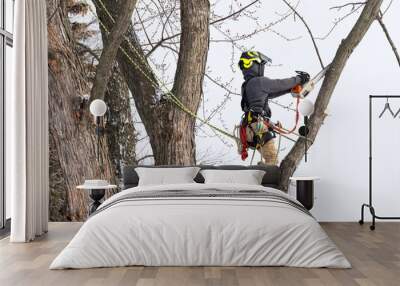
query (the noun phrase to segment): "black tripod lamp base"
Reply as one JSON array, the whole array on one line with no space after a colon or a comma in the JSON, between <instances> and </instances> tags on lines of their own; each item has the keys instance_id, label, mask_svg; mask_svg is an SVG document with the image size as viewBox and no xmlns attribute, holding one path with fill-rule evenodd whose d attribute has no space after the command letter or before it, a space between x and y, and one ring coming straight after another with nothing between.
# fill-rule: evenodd
<instances>
[{"instance_id":1,"label":"black tripod lamp base","mask_svg":"<svg viewBox=\"0 0 400 286\"><path fill-rule=\"evenodd\" d=\"M90 197L93 201L89 207L89 215L95 212L97 209L101 204L101 200L104 198L105 194L105 189L91 189L89 195Z\"/></svg>"}]
</instances>

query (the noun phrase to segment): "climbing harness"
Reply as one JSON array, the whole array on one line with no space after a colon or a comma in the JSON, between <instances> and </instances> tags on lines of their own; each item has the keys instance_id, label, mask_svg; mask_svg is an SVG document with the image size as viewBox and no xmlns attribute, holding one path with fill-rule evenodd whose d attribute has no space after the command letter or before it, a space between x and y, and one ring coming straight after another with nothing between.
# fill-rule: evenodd
<instances>
[{"instance_id":1,"label":"climbing harness","mask_svg":"<svg viewBox=\"0 0 400 286\"><path fill-rule=\"evenodd\" d=\"M242 136L246 135L240 128L240 133L237 135L235 131L231 134L224 130L218 127L213 125L207 120L200 117L183 104L179 98L175 96L159 78L154 74L155 80L150 77L147 71L144 71L142 67L136 62L132 58L124 48L120 44L119 48L124 55L133 66L144 75L154 88L158 89L161 87L165 93L165 98L177 106L182 111L195 118L212 129L236 141L238 145L239 145L247 151L242 156L248 156L247 152L248 145L242 140ZM300 98L298 97L296 105L296 122L295 127L290 130L288 130L271 122L268 124L268 128L272 128L276 132L284 138L296 143L296 141L286 135L293 134L300 138L305 138L294 131L296 130L299 118L298 107ZM136 54L138 58L145 67L147 64L146 59L141 55L137 49L125 35L124 39L128 45L129 49ZM94 2L96 6L105 11L105 12L112 23L115 23L115 20L105 5L102 0L98 0L99 6ZM110 32L106 26L92 9L88 3L89 9L106 33L109 34ZM261 60L269 62L272 61L267 57L261 54L259 55ZM159 85L156 81L157 81L161 84Z\"/></svg>"},{"instance_id":2,"label":"climbing harness","mask_svg":"<svg viewBox=\"0 0 400 286\"><path fill-rule=\"evenodd\" d=\"M242 160L245 160L248 156L247 148L252 147L257 150L270 140L276 137L277 132L280 136L280 140L283 135L288 135L293 134L297 135L294 131L297 129L300 117L299 109L300 97L298 96L296 100L295 123L292 129L288 130L282 127L282 126L279 122L275 124L271 122L270 118L266 118L259 114L258 114L255 119L254 114L251 110L246 112L245 113L242 118L240 126L240 144L238 148L240 152ZM247 127L253 130L254 136L253 141L255 146L251 146L247 140ZM254 128L252 128L252 123L256 123ZM298 135L299 137L304 137L299 134ZM287 136L284 138L288 138Z\"/></svg>"}]
</instances>

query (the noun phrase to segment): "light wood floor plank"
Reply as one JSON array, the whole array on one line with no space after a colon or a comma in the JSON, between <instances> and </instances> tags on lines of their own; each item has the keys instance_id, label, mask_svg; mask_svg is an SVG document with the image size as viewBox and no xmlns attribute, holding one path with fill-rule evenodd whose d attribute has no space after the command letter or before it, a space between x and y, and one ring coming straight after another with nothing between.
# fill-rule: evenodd
<instances>
[{"instance_id":1,"label":"light wood floor plank","mask_svg":"<svg viewBox=\"0 0 400 286\"><path fill-rule=\"evenodd\" d=\"M128 267L74 270L49 271L48 267L57 254L64 248L81 226L81 223L50 223L50 229L49 233L29 244L10 244L7 239L0 240L0 286L73 286L78 285L89 286L93 285L98 286L104 285L161 286L266 286L270 285L277 286L289 285L308 286L332 285L359 286L400 286L400 223L378 223L375 233L368 230L368 225L360 226L356 223L325 223L321 224L331 238L345 254L352 264L353 268L348 270L336 269L314 269L274 267Z\"/></svg>"}]
</instances>

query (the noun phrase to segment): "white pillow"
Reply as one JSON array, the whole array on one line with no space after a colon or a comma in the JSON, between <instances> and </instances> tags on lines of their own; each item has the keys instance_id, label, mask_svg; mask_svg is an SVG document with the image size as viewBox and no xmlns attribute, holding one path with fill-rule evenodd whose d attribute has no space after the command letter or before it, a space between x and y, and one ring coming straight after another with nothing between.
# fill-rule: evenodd
<instances>
[{"instance_id":1,"label":"white pillow","mask_svg":"<svg viewBox=\"0 0 400 286\"><path fill-rule=\"evenodd\" d=\"M199 167L192 167L170 168L151 168L139 167L135 169L139 178L138 186L155 185L176 184L193 183L196 176L200 169Z\"/></svg>"},{"instance_id":2,"label":"white pillow","mask_svg":"<svg viewBox=\"0 0 400 286\"><path fill-rule=\"evenodd\" d=\"M206 183L229 183L240 184L257 185L261 185L262 180L264 175L265 175L265 171L259 170L220 170L210 169L208 170L203 170L200 172L204 178Z\"/></svg>"}]
</instances>

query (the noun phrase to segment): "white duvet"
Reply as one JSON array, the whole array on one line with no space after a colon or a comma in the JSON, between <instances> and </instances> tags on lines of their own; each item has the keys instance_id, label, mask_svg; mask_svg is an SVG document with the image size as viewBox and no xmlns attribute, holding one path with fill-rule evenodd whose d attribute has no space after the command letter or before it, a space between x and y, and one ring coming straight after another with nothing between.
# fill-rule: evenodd
<instances>
[{"instance_id":1,"label":"white duvet","mask_svg":"<svg viewBox=\"0 0 400 286\"><path fill-rule=\"evenodd\" d=\"M120 192L107 200L99 207L104 209L88 219L73 239L51 264L50 269L108 267L135 265L158 266L278 266L350 268L350 264L313 217L289 205L260 199L215 198L155 199L124 201L112 205L119 198L132 192L175 190L201 190L213 188L221 190L260 190L272 192L289 197L278 190L252 185L224 184L195 184L188 184L138 187Z\"/></svg>"}]
</instances>

